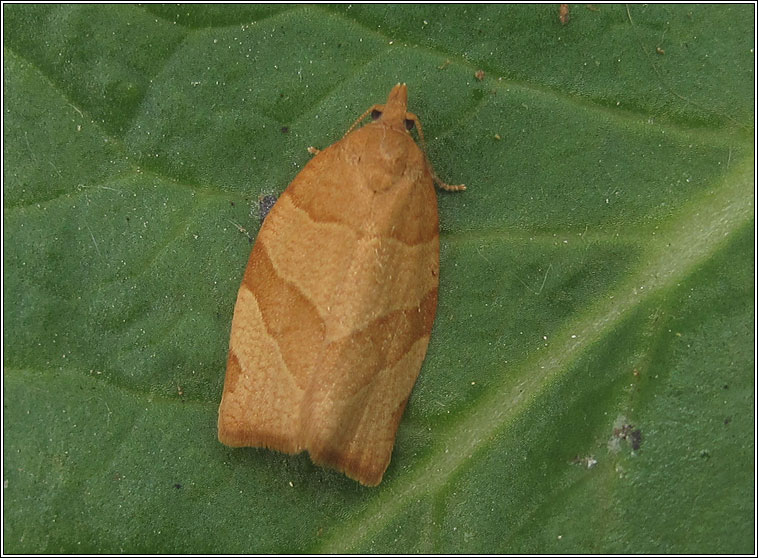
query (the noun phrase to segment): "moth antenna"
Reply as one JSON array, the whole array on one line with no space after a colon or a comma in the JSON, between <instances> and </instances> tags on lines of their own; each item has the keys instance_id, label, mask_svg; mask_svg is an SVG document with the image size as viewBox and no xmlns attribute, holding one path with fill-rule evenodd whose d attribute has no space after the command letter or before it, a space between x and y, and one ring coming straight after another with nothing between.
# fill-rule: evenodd
<instances>
[{"instance_id":1,"label":"moth antenna","mask_svg":"<svg viewBox=\"0 0 758 558\"><path fill-rule=\"evenodd\" d=\"M350 127L343 136L343 138L350 134L372 111L376 110L383 111L384 109L384 105L375 104L365 111Z\"/></svg>"}]
</instances>

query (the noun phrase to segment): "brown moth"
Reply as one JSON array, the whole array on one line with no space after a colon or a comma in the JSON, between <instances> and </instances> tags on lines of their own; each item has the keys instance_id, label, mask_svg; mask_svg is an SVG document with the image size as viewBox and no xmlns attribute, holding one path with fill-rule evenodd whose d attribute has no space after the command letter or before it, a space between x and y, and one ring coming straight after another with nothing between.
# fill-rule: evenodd
<instances>
[{"instance_id":1,"label":"brown moth","mask_svg":"<svg viewBox=\"0 0 758 558\"><path fill-rule=\"evenodd\" d=\"M334 468L365 485L378 486L390 461L397 428L425 356L436 311L439 267L439 235L435 181L446 190L463 190L465 186L450 186L438 180L424 152L415 142L409 131L415 123L423 147L423 132L418 118L407 110L407 85L398 83L391 91L385 104L369 108L337 143L316 153L275 203L260 229L239 290L232 323L226 376L218 421L218 439L226 445L264 447L292 454L307 450L314 463ZM374 122L352 131L370 112Z\"/></svg>"}]
</instances>

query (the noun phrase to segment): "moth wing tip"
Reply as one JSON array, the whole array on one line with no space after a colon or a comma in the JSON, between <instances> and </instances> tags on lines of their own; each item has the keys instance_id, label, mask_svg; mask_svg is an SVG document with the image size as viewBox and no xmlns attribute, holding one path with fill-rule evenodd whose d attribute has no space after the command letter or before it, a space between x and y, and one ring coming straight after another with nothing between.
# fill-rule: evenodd
<instances>
[{"instance_id":1,"label":"moth wing tip","mask_svg":"<svg viewBox=\"0 0 758 558\"><path fill-rule=\"evenodd\" d=\"M312 462L320 466L324 466L340 472L364 486L373 487L380 485L390 460L389 456L379 455L372 455L368 459L362 458L350 451L331 450L309 447L308 451Z\"/></svg>"}]
</instances>

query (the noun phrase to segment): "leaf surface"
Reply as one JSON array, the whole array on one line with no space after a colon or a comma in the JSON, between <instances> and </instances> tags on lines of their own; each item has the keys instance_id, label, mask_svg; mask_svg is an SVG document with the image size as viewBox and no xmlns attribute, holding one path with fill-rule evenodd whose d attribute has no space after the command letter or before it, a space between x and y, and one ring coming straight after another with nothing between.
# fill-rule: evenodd
<instances>
[{"instance_id":1,"label":"leaf surface","mask_svg":"<svg viewBox=\"0 0 758 558\"><path fill-rule=\"evenodd\" d=\"M572 5L568 24L560 24L557 5L146 5L14 5L4 8L4 551L8 553L751 553L754 549L754 5ZM310 463L307 455L289 456L259 449L229 449L215 439L233 302L259 221L258 196L280 193L308 160L307 146L328 146L397 82L409 83L410 108L423 121L430 157L443 180L469 185L465 193L441 193L441 297L429 352L401 424L392 462L381 486L372 490Z\"/></svg>"}]
</instances>

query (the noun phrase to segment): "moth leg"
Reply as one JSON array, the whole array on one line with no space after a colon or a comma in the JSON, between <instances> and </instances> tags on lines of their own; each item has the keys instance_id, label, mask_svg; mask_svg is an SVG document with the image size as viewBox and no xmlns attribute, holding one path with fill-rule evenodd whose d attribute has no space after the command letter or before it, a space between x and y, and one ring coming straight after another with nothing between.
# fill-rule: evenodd
<instances>
[{"instance_id":1,"label":"moth leg","mask_svg":"<svg viewBox=\"0 0 758 558\"><path fill-rule=\"evenodd\" d=\"M450 185L440 179L437 175L428 157L421 122L415 114L407 112L405 116L406 119L413 121L417 129L428 170L429 170L435 183L440 188L447 191L462 191L466 189L465 184L455 185Z\"/></svg>"}]
</instances>

